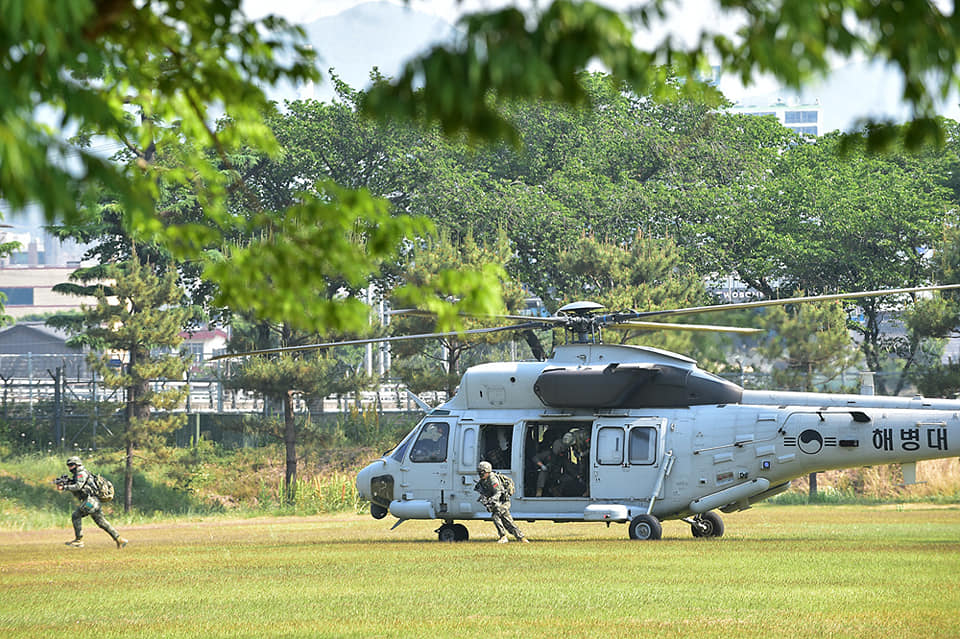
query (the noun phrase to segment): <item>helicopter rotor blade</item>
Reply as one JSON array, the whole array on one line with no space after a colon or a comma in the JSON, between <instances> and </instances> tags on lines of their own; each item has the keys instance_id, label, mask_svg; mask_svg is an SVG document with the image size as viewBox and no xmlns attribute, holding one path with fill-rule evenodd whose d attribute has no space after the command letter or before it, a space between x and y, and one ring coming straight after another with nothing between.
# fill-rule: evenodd
<instances>
[{"instance_id":1,"label":"helicopter rotor blade","mask_svg":"<svg viewBox=\"0 0 960 639\"><path fill-rule=\"evenodd\" d=\"M625 321L606 327L615 329L624 328L653 331L660 330L669 330L699 332L720 332L740 334L757 334L766 332L763 329L715 325L693 324L668 323L637 321Z\"/></svg>"},{"instance_id":2,"label":"helicopter rotor blade","mask_svg":"<svg viewBox=\"0 0 960 639\"><path fill-rule=\"evenodd\" d=\"M629 318L638 318L687 315L709 312L724 311L780 306L801 303L853 299L922 292L949 290L960 288L960 284L943 285L892 289L885 289L852 293L847 293L766 300L685 308L650 311L637 311L629 314Z\"/></svg>"},{"instance_id":3,"label":"helicopter rotor blade","mask_svg":"<svg viewBox=\"0 0 960 639\"><path fill-rule=\"evenodd\" d=\"M420 339L474 335L531 329L549 329L559 325L572 332L589 332L601 327L643 330L669 330L747 334L763 333L763 329L699 324L679 324L639 321L644 318L690 315L702 313L780 306L800 303L855 299L913 293L960 289L960 284L951 284L812 296L650 311L626 311L604 314L592 314L602 306L591 303L579 303L582 308L572 308L567 315L540 317L532 317L528 315L496 315L490 317L505 320L515 320L521 323L511 325L465 330L390 336L265 349L213 356L208 361L249 356L266 355L315 350L341 346L360 345L406 341ZM400 309L388 313L392 315L407 314L425 316L433 316L430 312L414 309Z\"/></svg>"},{"instance_id":4,"label":"helicopter rotor blade","mask_svg":"<svg viewBox=\"0 0 960 639\"><path fill-rule=\"evenodd\" d=\"M210 358L206 361L252 356L267 355L325 349L333 347L379 343L387 343L419 339L473 335L519 330L530 328L542 328L542 323L538 321L522 324L475 329L407 335L390 336L320 343L296 346L281 347L218 355Z\"/></svg>"},{"instance_id":5,"label":"helicopter rotor blade","mask_svg":"<svg viewBox=\"0 0 960 639\"><path fill-rule=\"evenodd\" d=\"M569 321L565 317L553 316L538 316L506 314L479 315L459 313L460 317L477 319L498 320L512 320L524 322L529 322L534 321L546 324L565 324ZM385 315L391 316L402 315L407 315L419 317L437 317L434 313L420 309L398 309L385 312Z\"/></svg>"}]
</instances>

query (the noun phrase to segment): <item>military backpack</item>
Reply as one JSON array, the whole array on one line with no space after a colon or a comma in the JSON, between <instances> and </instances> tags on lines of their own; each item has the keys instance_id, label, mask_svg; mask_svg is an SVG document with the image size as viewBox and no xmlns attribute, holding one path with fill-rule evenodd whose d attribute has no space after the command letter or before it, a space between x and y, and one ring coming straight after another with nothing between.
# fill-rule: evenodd
<instances>
[{"instance_id":1,"label":"military backpack","mask_svg":"<svg viewBox=\"0 0 960 639\"><path fill-rule=\"evenodd\" d=\"M494 473L503 490L504 496L505 494L507 499L515 494L515 484L511 476L509 476L498 472Z\"/></svg>"},{"instance_id":2,"label":"military backpack","mask_svg":"<svg viewBox=\"0 0 960 639\"><path fill-rule=\"evenodd\" d=\"M108 502L113 500L115 493L113 484L108 479L101 475L97 474L91 474L90 478L92 486L92 495L102 502Z\"/></svg>"}]
</instances>

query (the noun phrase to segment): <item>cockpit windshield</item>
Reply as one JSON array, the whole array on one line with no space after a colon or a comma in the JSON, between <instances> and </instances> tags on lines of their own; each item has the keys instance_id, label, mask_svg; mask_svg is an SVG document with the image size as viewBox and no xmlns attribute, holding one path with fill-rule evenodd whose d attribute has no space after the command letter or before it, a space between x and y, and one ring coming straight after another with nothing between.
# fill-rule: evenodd
<instances>
[{"instance_id":1,"label":"cockpit windshield","mask_svg":"<svg viewBox=\"0 0 960 639\"><path fill-rule=\"evenodd\" d=\"M416 442L410 453L410 460L414 462L442 462L446 460L448 445L449 423L432 421L424 425Z\"/></svg>"},{"instance_id":2,"label":"cockpit windshield","mask_svg":"<svg viewBox=\"0 0 960 639\"><path fill-rule=\"evenodd\" d=\"M418 430L415 428L409 432L394 449L386 453L383 457L387 458L388 457L397 461L401 461L406 450L413 439L413 434Z\"/></svg>"}]
</instances>

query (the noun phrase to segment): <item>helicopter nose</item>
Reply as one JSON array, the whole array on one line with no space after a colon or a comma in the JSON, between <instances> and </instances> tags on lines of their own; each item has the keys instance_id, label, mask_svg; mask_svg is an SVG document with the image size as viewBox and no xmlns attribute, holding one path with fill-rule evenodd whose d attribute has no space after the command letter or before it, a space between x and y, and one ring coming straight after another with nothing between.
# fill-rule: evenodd
<instances>
[{"instance_id":1,"label":"helicopter nose","mask_svg":"<svg viewBox=\"0 0 960 639\"><path fill-rule=\"evenodd\" d=\"M370 502L371 508L371 514L378 520L387 514L391 503L394 499L395 485L394 477L390 472L390 465L384 460L378 460L361 470L358 474L356 480L357 491L360 497Z\"/></svg>"},{"instance_id":2,"label":"helicopter nose","mask_svg":"<svg viewBox=\"0 0 960 639\"><path fill-rule=\"evenodd\" d=\"M370 479L373 473L372 464L360 470L356 477L355 483L359 496L363 499L369 501L371 496L370 489L371 484Z\"/></svg>"},{"instance_id":3,"label":"helicopter nose","mask_svg":"<svg viewBox=\"0 0 960 639\"><path fill-rule=\"evenodd\" d=\"M368 501L373 501L374 493L373 486L376 476L384 474L386 471L387 464L385 460L379 459L359 471L356 477L355 483L359 496Z\"/></svg>"}]
</instances>

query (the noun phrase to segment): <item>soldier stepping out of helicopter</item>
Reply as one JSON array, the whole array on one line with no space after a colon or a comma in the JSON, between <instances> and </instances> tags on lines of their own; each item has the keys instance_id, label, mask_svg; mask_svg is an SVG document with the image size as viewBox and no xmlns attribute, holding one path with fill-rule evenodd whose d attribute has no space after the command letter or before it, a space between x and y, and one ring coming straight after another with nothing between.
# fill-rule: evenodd
<instances>
[{"instance_id":1,"label":"soldier stepping out of helicopter","mask_svg":"<svg viewBox=\"0 0 960 639\"><path fill-rule=\"evenodd\" d=\"M529 541L520 530L515 523L510 512L510 499L507 491L493 471L492 465L486 461L482 461L478 464L477 471L480 478L474 489L480 494L478 500L485 506L490 513L499 536L498 543L508 543L507 533L513 534L517 540L523 543L529 543Z\"/></svg>"}]
</instances>

